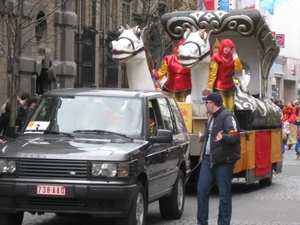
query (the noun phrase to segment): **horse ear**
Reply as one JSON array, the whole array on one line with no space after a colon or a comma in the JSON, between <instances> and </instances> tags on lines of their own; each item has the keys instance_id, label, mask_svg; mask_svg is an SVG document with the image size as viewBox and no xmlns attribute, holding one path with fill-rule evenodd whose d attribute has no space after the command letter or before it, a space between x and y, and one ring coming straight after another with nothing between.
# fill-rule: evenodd
<instances>
[{"instance_id":1,"label":"horse ear","mask_svg":"<svg viewBox=\"0 0 300 225\"><path fill-rule=\"evenodd\" d=\"M126 29L131 29L131 28L127 23L126 25Z\"/></svg>"},{"instance_id":2,"label":"horse ear","mask_svg":"<svg viewBox=\"0 0 300 225\"><path fill-rule=\"evenodd\" d=\"M138 25L133 28L134 34L138 36L139 38L141 34L141 31Z\"/></svg>"},{"instance_id":3,"label":"horse ear","mask_svg":"<svg viewBox=\"0 0 300 225\"><path fill-rule=\"evenodd\" d=\"M213 30L210 30L207 32L206 41L209 40L211 34Z\"/></svg>"},{"instance_id":4,"label":"horse ear","mask_svg":"<svg viewBox=\"0 0 300 225\"><path fill-rule=\"evenodd\" d=\"M199 32L200 38L202 39L206 38L205 37L206 30L205 29L201 29Z\"/></svg>"},{"instance_id":5,"label":"horse ear","mask_svg":"<svg viewBox=\"0 0 300 225\"><path fill-rule=\"evenodd\" d=\"M146 43L146 37L148 28L146 27L144 27L141 32L141 38L144 43Z\"/></svg>"},{"instance_id":6,"label":"horse ear","mask_svg":"<svg viewBox=\"0 0 300 225\"><path fill-rule=\"evenodd\" d=\"M183 36L183 39L186 40L191 32L192 31L188 28L187 28Z\"/></svg>"},{"instance_id":7,"label":"horse ear","mask_svg":"<svg viewBox=\"0 0 300 225\"><path fill-rule=\"evenodd\" d=\"M196 32L197 30L193 25L192 28L191 32L192 30L192 32Z\"/></svg>"}]
</instances>

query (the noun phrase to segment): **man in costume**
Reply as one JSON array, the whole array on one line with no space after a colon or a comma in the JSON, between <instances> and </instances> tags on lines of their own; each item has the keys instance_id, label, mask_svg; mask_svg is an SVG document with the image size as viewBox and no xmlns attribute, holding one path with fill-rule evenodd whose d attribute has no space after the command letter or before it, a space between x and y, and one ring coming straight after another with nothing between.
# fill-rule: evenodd
<instances>
[{"instance_id":1,"label":"man in costume","mask_svg":"<svg viewBox=\"0 0 300 225\"><path fill-rule=\"evenodd\" d=\"M163 86L163 91L166 91L171 93L178 102L185 102L186 98L191 92L191 76L190 69L186 68L183 67L178 61L177 54L178 56L178 46L183 45L183 41L179 41L173 50L173 54L165 56L163 59L161 66L157 73L158 73L158 77L157 80L163 79L163 75L167 77L167 79Z\"/></svg>"},{"instance_id":2,"label":"man in costume","mask_svg":"<svg viewBox=\"0 0 300 225\"><path fill-rule=\"evenodd\" d=\"M210 65L210 69L208 83L206 89L202 91L202 95L205 96L214 91L218 92L222 95L223 99L223 104L230 112L234 113L234 96L235 86L233 78L234 72L238 72L242 71L242 64L236 52L234 43L229 39L223 39L218 47L218 51L212 57Z\"/></svg>"}]
</instances>

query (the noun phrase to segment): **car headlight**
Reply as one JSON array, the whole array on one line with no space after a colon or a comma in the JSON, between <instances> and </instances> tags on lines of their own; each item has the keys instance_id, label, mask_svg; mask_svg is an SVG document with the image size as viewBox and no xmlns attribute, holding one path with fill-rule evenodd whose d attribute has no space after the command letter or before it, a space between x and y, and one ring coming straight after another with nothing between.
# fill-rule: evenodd
<instances>
[{"instance_id":1,"label":"car headlight","mask_svg":"<svg viewBox=\"0 0 300 225\"><path fill-rule=\"evenodd\" d=\"M129 164L127 163L118 163L120 164L114 163L92 163L92 175L95 176L113 177L117 176L118 177L127 177L129 174Z\"/></svg>"},{"instance_id":2,"label":"car headlight","mask_svg":"<svg viewBox=\"0 0 300 225\"><path fill-rule=\"evenodd\" d=\"M92 175L97 176L113 177L116 176L117 172L117 164L111 163L93 163L92 166Z\"/></svg>"},{"instance_id":3,"label":"car headlight","mask_svg":"<svg viewBox=\"0 0 300 225\"><path fill-rule=\"evenodd\" d=\"M0 162L0 172L3 173L14 173L16 170L16 161L14 160L1 159Z\"/></svg>"}]
</instances>

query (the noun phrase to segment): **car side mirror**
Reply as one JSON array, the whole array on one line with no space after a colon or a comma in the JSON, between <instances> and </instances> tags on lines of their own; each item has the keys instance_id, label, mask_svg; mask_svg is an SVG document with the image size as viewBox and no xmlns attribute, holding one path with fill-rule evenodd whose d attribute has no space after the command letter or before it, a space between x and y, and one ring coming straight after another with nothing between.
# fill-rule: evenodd
<instances>
[{"instance_id":1,"label":"car side mirror","mask_svg":"<svg viewBox=\"0 0 300 225\"><path fill-rule=\"evenodd\" d=\"M149 141L151 141L153 143L171 143L173 140L173 135L171 131L170 130L162 129L158 129L156 134L155 136L151 136L149 137Z\"/></svg>"}]
</instances>

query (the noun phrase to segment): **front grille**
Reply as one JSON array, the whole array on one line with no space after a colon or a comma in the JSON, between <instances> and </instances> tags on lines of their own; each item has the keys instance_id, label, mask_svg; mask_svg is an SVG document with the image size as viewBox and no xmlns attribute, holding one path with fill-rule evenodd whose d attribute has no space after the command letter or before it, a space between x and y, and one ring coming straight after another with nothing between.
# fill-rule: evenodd
<instances>
[{"instance_id":1,"label":"front grille","mask_svg":"<svg viewBox=\"0 0 300 225\"><path fill-rule=\"evenodd\" d=\"M38 207L40 206L50 208L65 208L63 207L70 208L85 208L89 207L89 204L87 200L83 200L72 198L66 198L36 197L27 197L29 198L16 197L14 201L16 206L24 207L33 206Z\"/></svg>"},{"instance_id":2,"label":"front grille","mask_svg":"<svg viewBox=\"0 0 300 225\"><path fill-rule=\"evenodd\" d=\"M14 206L17 207L26 207L24 208L33 207L53 210L53 209L57 210L62 209L62 210L77 209L94 209L104 211L111 211L115 206L116 201L112 200L89 200L85 199L69 198L64 198L58 197L60 198L52 197L15 197L14 200Z\"/></svg>"},{"instance_id":3,"label":"front grille","mask_svg":"<svg viewBox=\"0 0 300 225\"><path fill-rule=\"evenodd\" d=\"M71 179L88 179L88 161L60 160L38 159L20 159L19 164L19 172L18 174L20 178L47 178L66 179L70 178Z\"/></svg>"}]
</instances>

